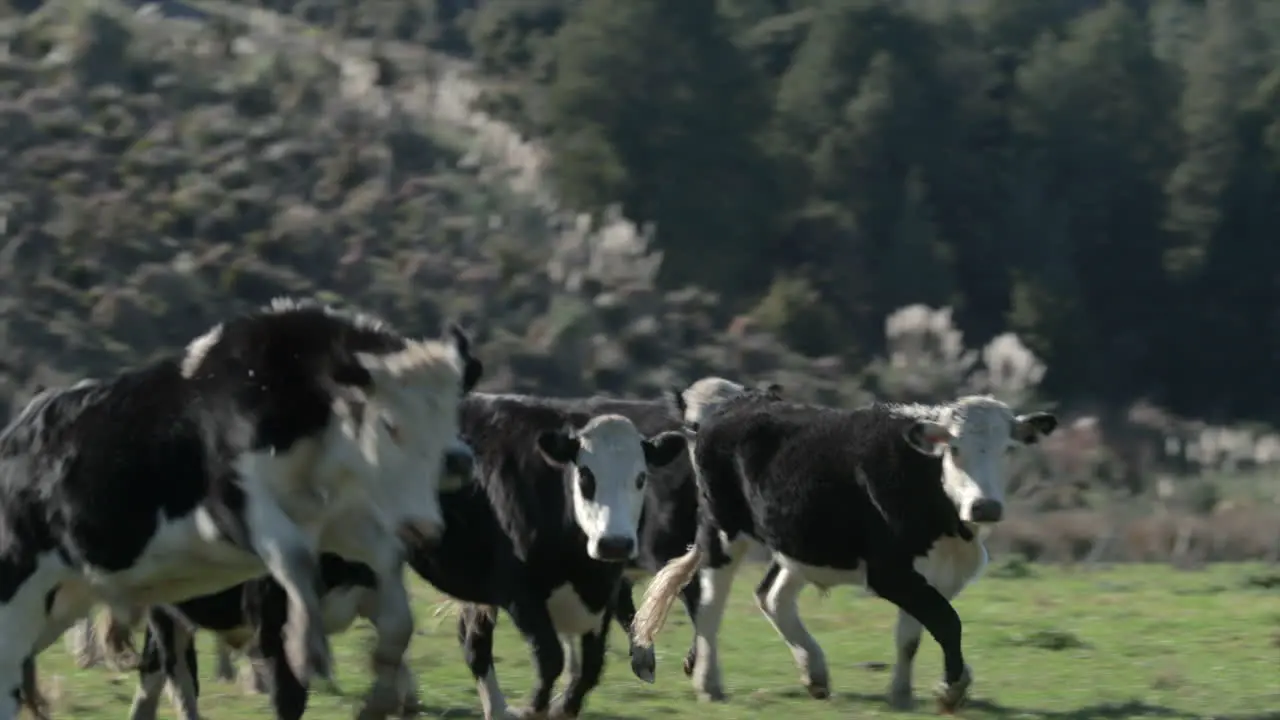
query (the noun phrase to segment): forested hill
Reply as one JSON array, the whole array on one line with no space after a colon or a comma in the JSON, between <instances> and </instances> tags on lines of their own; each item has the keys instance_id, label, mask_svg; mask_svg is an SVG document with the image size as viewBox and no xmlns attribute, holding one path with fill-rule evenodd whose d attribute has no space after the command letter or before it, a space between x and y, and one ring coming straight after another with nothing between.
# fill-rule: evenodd
<instances>
[{"instance_id":1,"label":"forested hill","mask_svg":"<svg viewBox=\"0 0 1280 720\"><path fill-rule=\"evenodd\" d=\"M775 372L838 384L885 355L886 316L906 304L949 307L970 348L1012 331L1048 366L1040 394L1068 405L1122 407L1139 398L1217 422L1280 417L1280 2L1167 0L306 0L260 4L342 38L380 38L372 54L424 47L468 60L484 75L483 109L543 142L553 192L570 209L601 212L616 201L636 223L654 223L661 260L656 289L619 291L547 278L545 249L516 221L499 230L470 221L504 201L477 191L477 172L458 168L462 147L412 115L369 118L339 104L333 64L267 43L256 61L172 46L130 21L79 20L75 33L48 19L21 21L4 73L6 190L26 199L8 214L9 254L39 271L11 271L6 338L46 357L85 353L74 371L104 372L132 348L170 346L218 315L217 297L328 290L424 328L448 313L469 319L497 355L503 383L529 376L552 390L646 390L673 376L704 370ZM423 69L396 60L378 82L403 91ZM775 348L730 343L762 331L782 340ZM52 56L81 63L49 76ZM10 18L40 3L8 0ZM180 250L190 255L181 274L167 263ZM91 319L98 336L73 323L77 313Z\"/></svg>"},{"instance_id":2,"label":"forested hill","mask_svg":"<svg viewBox=\"0 0 1280 720\"><path fill-rule=\"evenodd\" d=\"M956 323L976 345L1007 329L1016 332L1048 365L1044 388L1050 396L1118 403L1143 397L1197 417L1280 419L1280 87L1280 3L1269 0L626 0L414 0L394 3L352 3L324 19L320 2L301 2L288 9L341 24L347 33L387 34L472 59L505 89L488 96L488 108L549 142L558 191L573 206L598 209L620 199L629 218L656 223L665 286L696 283L722 295L724 315L748 313L807 355L839 354L857 368L882 349L886 313L911 302L954 306Z\"/></svg>"}]
</instances>

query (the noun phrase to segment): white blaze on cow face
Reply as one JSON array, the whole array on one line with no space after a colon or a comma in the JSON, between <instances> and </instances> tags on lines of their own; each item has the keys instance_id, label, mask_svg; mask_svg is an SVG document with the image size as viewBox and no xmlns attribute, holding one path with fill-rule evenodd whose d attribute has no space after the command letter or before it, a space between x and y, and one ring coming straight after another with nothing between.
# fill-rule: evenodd
<instances>
[{"instance_id":1,"label":"white blaze on cow face","mask_svg":"<svg viewBox=\"0 0 1280 720\"><path fill-rule=\"evenodd\" d=\"M988 396L966 396L947 406L930 408L918 406L903 408L906 413L921 418L905 432L908 443L921 452L942 458L944 489L956 505L962 521L983 524L999 522L1003 515L1006 479L1006 453L1009 449L1034 443L1056 429L1057 419L1050 413L1038 413L1016 416L1006 404Z\"/></svg>"},{"instance_id":2,"label":"white blaze on cow face","mask_svg":"<svg viewBox=\"0 0 1280 720\"><path fill-rule=\"evenodd\" d=\"M471 451L459 438L457 407L463 391L463 359L454 343L438 341L410 341L402 351L386 355L358 354L357 361L369 372L373 382L360 409L341 398L334 405L340 420L342 439L349 450L347 457L365 463L366 488L385 524L397 528L407 526L424 540L439 538L444 528L438 493L446 465L464 464L469 475Z\"/></svg>"},{"instance_id":3,"label":"white blaze on cow face","mask_svg":"<svg viewBox=\"0 0 1280 720\"><path fill-rule=\"evenodd\" d=\"M648 439L642 436L631 421L619 415L602 415L594 418L579 430L551 431L539 434L536 447L549 464L566 469L571 487L574 519L587 538L588 555L596 560L618 562L634 558L638 551L637 534L649 468L664 466L674 460L685 447L684 435L676 432L663 433Z\"/></svg>"}]
</instances>

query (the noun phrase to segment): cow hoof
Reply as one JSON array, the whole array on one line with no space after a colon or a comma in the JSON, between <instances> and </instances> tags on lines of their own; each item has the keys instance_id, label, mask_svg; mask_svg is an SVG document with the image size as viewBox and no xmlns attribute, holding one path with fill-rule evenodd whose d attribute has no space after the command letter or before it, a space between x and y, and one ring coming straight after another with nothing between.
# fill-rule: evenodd
<instances>
[{"instance_id":1,"label":"cow hoof","mask_svg":"<svg viewBox=\"0 0 1280 720\"><path fill-rule=\"evenodd\" d=\"M546 711L538 711L531 707L522 707L518 708L508 708L505 714L506 720L548 720Z\"/></svg>"},{"instance_id":2,"label":"cow hoof","mask_svg":"<svg viewBox=\"0 0 1280 720\"><path fill-rule=\"evenodd\" d=\"M308 685L312 678L331 678L332 662L328 638L319 626L313 624L305 631L289 632L295 628L286 628L286 659L293 673L301 684Z\"/></svg>"},{"instance_id":3,"label":"cow hoof","mask_svg":"<svg viewBox=\"0 0 1280 720\"><path fill-rule=\"evenodd\" d=\"M404 700L401 706L399 714L403 717L413 717L425 713L429 708L416 697L409 697Z\"/></svg>"},{"instance_id":4,"label":"cow hoof","mask_svg":"<svg viewBox=\"0 0 1280 720\"><path fill-rule=\"evenodd\" d=\"M656 668L656 658L652 647L640 649L640 648L633 649L631 655L631 667L636 677L645 682L651 684L655 682Z\"/></svg>"},{"instance_id":5,"label":"cow hoof","mask_svg":"<svg viewBox=\"0 0 1280 720\"><path fill-rule=\"evenodd\" d=\"M939 711L943 714L952 714L967 701L968 692L973 680L972 669L966 665L961 676L955 683L941 682L935 692Z\"/></svg>"},{"instance_id":6,"label":"cow hoof","mask_svg":"<svg viewBox=\"0 0 1280 720\"><path fill-rule=\"evenodd\" d=\"M686 677L692 677L696 664L696 659L692 653L685 658L682 667L683 671Z\"/></svg>"},{"instance_id":7,"label":"cow hoof","mask_svg":"<svg viewBox=\"0 0 1280 720\"><path fill-rule=\"evenodd\" d=\"M819 700L827 700L830 696L830 690L828 684L824 683L806 683L805 687L811 698Z\"/></svg>"},{"instance_id":8,"label":"cow hoof","mask_svg":"<svg viewBox=\"0 0 1280 720\"><path fill-rule=\"evenodd\" d=\"M711 689L698 691L697 694L698 700L705 702L723 702L727 699L725 694L721 689L715 688L717 689Z\"/></svg>"},{"instance_id":9,"label":"cow hoof","mask_svg":"<svg viewBox=\"0 0 1280 720\"><path fill-rule=\"evenodd\" d=\"M888 696L888 702L891 708L901 711L909 711L914 709L915 705L915 700L912 688L909 685L904 687L893 686L890 690Z\"/></svg>"},{"instance_id":10,"label":"cow hoof","mask_svg":"<svg viewBox=\"0 0 1280 720\"><path fill-rule=\"evenodd\" d=\"M576 713L571 713L566 709L563 694L555 699L552 703L547 716L549 720L576 720L578 716Z\"/></svg>"}]
</instances>

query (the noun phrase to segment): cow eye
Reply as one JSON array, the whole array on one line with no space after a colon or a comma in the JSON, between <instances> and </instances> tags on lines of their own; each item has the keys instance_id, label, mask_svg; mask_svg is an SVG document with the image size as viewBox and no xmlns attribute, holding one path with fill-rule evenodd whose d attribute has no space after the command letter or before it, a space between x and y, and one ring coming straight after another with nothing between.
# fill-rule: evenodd
<instances>
[{"instance_id":1,"label":"cow eye","mask_svg":"<svg viewBox=\"0 0 1280 720\"><path fill-rule=\"evenodd\" d=\"M950 445L950 449L953 459L957 460L961 457L961 452L959 447L955 445Z\"/></svg>"},{"instance_id":2,"label":"cow eye","mask_svg":"<svg viewBox=\"0 0 1280 720\"><path fill-rule=\"evenodd\" d=\"M592 472L589 468L578 466L578 477L580 493L585 500L593 500L596 492L596 481Z\"/></svg>"},{"instance_id":3,"label":"cow eye","mask_svg":"<svg viewBox=\"0 0 1280 720\"><path fill-rule=\"evenodd\" d=\"M641 489L643 488L647 479L647 472L643 471L637 475L636 480L636 488Z\"/></svg>"}]
</instances>

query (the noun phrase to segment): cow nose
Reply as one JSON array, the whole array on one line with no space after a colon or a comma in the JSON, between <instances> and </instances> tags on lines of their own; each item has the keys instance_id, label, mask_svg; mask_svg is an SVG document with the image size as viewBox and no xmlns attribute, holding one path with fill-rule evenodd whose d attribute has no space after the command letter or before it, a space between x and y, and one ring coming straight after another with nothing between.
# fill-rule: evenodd
<instances>
[{"instance_id":1,"label":"cow nose","mask_svg":"<svg viewBox=\"0 0 1280 720\"><path fill-rule=\"evenodd\" d=\"M629 560L635 547L635 541L627 537L613 536L601 538L597 544L597 552L601 560L616 562Z\"/></svg>"},{"instance_id":2,"label":"cow nose","mask_svg":"<svg viewBox=\"0 0 1280 720\"><path fill-rule=\"evenodd\" d=\"M468 449L452 448L446 451L444 459L444 468L446 475L466 479L471 477L475 461L474 456Z\"/></svg>"},{"instance_id":3,"label":"cow nose","mask_svg":"<svg viewBox=\"0 0 1280 720\"><path fill-rule=\"evenodd\" d=\"M978 523L995 523L1001 520L1003 513L1003 507L1001 502L985 498L974 501L970 510L971 521Z\"/></svg>"}]
</instances>

